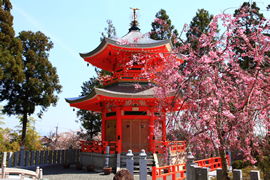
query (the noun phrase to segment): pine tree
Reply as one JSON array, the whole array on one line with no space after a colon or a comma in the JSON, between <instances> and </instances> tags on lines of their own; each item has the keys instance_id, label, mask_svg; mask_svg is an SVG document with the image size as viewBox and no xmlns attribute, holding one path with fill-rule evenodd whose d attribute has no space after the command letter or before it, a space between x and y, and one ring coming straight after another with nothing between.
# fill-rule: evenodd
<instances>
[{"instance_id":1,"label":"pine tree","mask_svg":"<svg viewBox=\"0 0 270 180\"><path fill-rule=\"evenodd\" d=\"M170 21L169 17L164 9L161 9L156 15L155 17L164 21L165 21L166 26L159 24L161 23L156 22L152 22L152 29L151 31L150 38L157 40L171 39L173 45L175 46L179 46L181 44L178 42L174 42L174 41L178 35L179 35L177 30L175 28L173 24L172 26L171 19Z\"/></svg>"},{"instance_id":2,"label":"pine tree","mask_svg":"<svg viewBox=\"0 0 270 180\"><path fill-rule=\"evenodd\" d=\"M79 119L79 121L77 119L76 122L79 122L80 121L82 126L86 129L88 134L90 135L90 139L94 138L93 137L93 135L95 135L99 132L101 132L101 113L96 112L92 111L89 111L81 109L77 111L77 116ZM102 86L98 80L94 77L93 77L89 79L89 81L84 82L82 86L81 87L82 89L81 96L84 96L90 94L93 90L93 88L98 87L96 88L101 88Z\"/></svg>"},{"instance_id":3,"label":"pine tree","mask_svg":"<svg viewBox=\"0 0 270 180\"><path fill-rule=\"evenodd\" d=\"M12 5L9 0L0 0L0 66L1 64L0 73L0 83L2 87L3 83L2 80L4 79L8 79L15 80L15 82L22 82L24 78L24 74L22 72L23 66L21 52L22 54L22 46L21 41L17 38L15 38L15 33L13 27L13 17L10 12L12 8Z\"/></svg>"},{"instance_id":4,"label":"pine tree","mask_svg":"<svg viewBox=\"0 0 270 180\"><path fill-rule=\"evenodd\" d=\"M240 9L235 10L234 17L239 18L238 22L237 23L241 25L244 30L244 35L248 36L252 33L258 30L258 28L262 28L263 27L258 27L259 22L264 18L263 14L259 12L261 8L257 7L256 2L254 2L251 4L248 2L244 2ZM250 70L252 71L257 65L256 61L255 63L253 58L247 55L245 56L241 56L241 58L239 58L238 62L243 69ZM247 45L244 43L244 39L240 39L241 42L233 42L239 44L235 49L234 48L236 54L247 54L245 53L249 50L249 46L244 50L242 47ZM268 67L270 66L269 62L265 62L260 65L264 67ZM241 10L243 10L249 15L242 17L242 16ZM270 36L270 34L268 33L263 33L266 35ZM266 54L270 57L270 52ZM252 44L255 42L249 42Z\"/></svg>"},{"instance_id":5,"label":"pine tree","mask_svg":"<svg viewBox=\"0 0 270 180\"><path fill-rule=\"evenodd\" d=\"M197 49L200 53L198 54L201 55L207 53L207 47L202 48L198 49L197 48L198 43L198 39L200 38L202 34L207 34L209 31L209 25L213 18L213 15L210 15L208 11L203 9L198 9L198 12L196 12L196 16L194 17L190 23L190 28L186 34L187 40L187 42L191 44L193 48L193 49ZM187 54L188 52L184 53Z\"/></svg>"},{"instance_id":6,"label":"pine tree","mask_svg":"<svg viewBox=\"0 0 270 180\"><path fill-rule=\"evenodd\" d=\"M100 37L100 41L101 41L105 38L103 37L111 38L115 38L116 36L116 29L113 24L112 21L113 20L108 20L106 21L108 25L108 26L104 28L105 32L102 32L102 37Z\"/></svg>"},{"instance_id":7,"label":"pine tree","mask_svg":"<svg viewBox=\"0 0 270 180\"><path fill-rule=\"evenodd\" d=\"M3 111L9 115L23 115L22 132L22 137L21 144L24 145L25 141L27 122L27 117L35 112L35 107L39 106L41 109L37 116L41 117L44 111L51 105L55 106L59 97L53 93L60 93L62 87L59 83L59 79L56 70L52 65L48 59L50 49L53 48L53 43L49 39L49 38L39 31L35 33L28 31L23 31L19 33L19 38L22 42L23 46L23 59L24 67L23 72L26 78L22 83L15 83L15 81L11 79L5 80L5 82L2 91L3 91L0 95L0 101L7 100L8 102L4 107Z\"/></svg>"}]
</instances>

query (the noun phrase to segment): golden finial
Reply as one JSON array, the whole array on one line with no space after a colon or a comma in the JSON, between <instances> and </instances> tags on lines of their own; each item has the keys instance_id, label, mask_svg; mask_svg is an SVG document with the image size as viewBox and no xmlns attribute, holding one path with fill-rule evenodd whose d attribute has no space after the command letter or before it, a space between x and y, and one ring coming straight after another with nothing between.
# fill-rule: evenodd
<instances>
[{"instance_id":1,"label":"golden finial","mask_svg":"<svg viewBox=\"0 0 270 180\"><path fill-rule=\"evenodd\" d=\"M136 10L140 10L137 8L131 8L131 7L129 8L133 10L133 20L136 21L137 15L136 14Z\"/></svg>"}]
</instances>

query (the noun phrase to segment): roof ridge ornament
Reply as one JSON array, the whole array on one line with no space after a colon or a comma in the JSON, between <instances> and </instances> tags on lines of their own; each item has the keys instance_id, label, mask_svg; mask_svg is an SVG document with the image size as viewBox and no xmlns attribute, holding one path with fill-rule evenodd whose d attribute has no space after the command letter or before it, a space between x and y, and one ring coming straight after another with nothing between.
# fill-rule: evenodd
<instances>
[{"instance_id":1,"label":"roof ridge ornament","mask_svg":"<svg viewBox=\"0 0 270 180\"><path fill-rule=\"evenodd\" d=\"M129 32L133 30L139 30L139 31L141 30L137 27L139 24L137 20L137 16L136 11L140 9L136 8L131 8L131 7L129 8L133 10L133 21L130 23L131 27L129 30Z\"/></svg>"}]
</instances>

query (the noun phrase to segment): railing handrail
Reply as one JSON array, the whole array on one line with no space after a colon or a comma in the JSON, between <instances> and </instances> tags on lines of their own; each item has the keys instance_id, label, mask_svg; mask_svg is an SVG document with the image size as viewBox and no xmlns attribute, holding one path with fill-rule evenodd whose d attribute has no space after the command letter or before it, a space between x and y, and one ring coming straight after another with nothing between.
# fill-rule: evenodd
<instances>
[{"instance_id":1,"label":"railing handrail","mask_svg":"<svg viewBox=\"0 0 270 180\"><path fill-rule=\"evenodd\" d=\"M182 152L185 151L186 143L186 141L155 141L153 147L154 147L153 152L163 153L166 149L166 148L170 148L172 153L178 152ZM159 147L157 144L161 144L162 146ZM180 143L181 143L181 145L177 144Z\"/></svg>"},{"instance_id":2,"label":"railing handrail","mask_svg":"<svg viewBox=\"0 0 270 180\"><path fill-rule=\"evenodd\" d=\"M156 180L158 178L162 177L166 179L168 175L169 176L172 175L172 180L185 179L186 177L184 174L186 171L186 163L180 163L182 164L171 165L159 167L153 166L152 169L152 180ZM221 157L212 157L210 158L204 159L195 161L193 162L198 164L198 166L203 167L211 167L209 171L213 171L219 168L222 168L221 161ZM176 178L175 176L177 173L181 173L180 178ZM184 168L183 170L179 170L179 165L180 166L184 166ZM164 173L165 168L166 169L168 169L168 173ZM227 160L229 164L229 155L227 155ZM218 162L214 162L217 158L218 160ZM161 174L161 170L163 170L163 174ZM206 164L206 161L208 161L208 164ZM177 169L178 167L178 170L175 169ZM210 162L211 160L211 164ZM157 173L159 174L156 174ZM183 172L183 175L182 174Z\"/></svg>"},{"instance_id":3,"label":"railing handrail","mask_svg":"<svg viewBox=\"0 0 270 180\"><path fill-rule=\"evenodd\" d=\"M110 154L115 154L113 153L119 152L119 148L118 143L117 141L81 141L82 144L81 145L82 148L81 149L82 152L87 152L100 153L104 154L106 150L106 146L108 146L108 144L111 148L110 149ZM88 143L90 144L85 144ZM111 145L114 144L116 145Z\"/></svg>"}]
</instances>

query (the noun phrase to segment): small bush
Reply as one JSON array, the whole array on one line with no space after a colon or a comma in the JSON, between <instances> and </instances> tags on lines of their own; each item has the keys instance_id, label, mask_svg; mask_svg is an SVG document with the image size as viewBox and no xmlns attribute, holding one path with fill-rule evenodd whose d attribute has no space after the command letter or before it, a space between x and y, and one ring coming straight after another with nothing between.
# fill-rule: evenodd
<instances>
[{"instance_id":1,"label":"small bush","mask_svg":"<svg viewBox=\"0 0 270 180\"><path fill-rule=\"evenodd\" d=\"M264 160L262 157L258 156L256 156L257 162L256 164L261 171L262 172L263 172L264 177L262 176L260 176L264 178L264 180L270 180L270 174L269 176L270 168L270 164L269 160L267 156L264 156Z\"/></svg>"},{"instance_id":2,"label":"small bush","mask_svg":"<svg viewBox=\"0 0 270 180\"><path fill-rule=\"evenodd\" d=\"M249 161L235 160L237 161L233 161L232 166L233 169L241 169L245 168L252 165L251 164Z\"/></svg>"},{"instance_id":3,"label":"small bush","mask_svg":"<svg viewBox=\"0 0 270 180\"><path fill-rule=\"evenodd\" d=\"M243 161L241 160L235 160L237 161L233 161L232 164L232 168L235 169L242 169L243 167Z\"/></svg>"}]
</instances>

